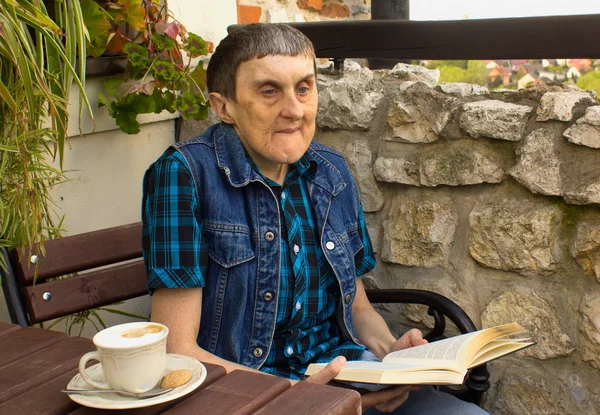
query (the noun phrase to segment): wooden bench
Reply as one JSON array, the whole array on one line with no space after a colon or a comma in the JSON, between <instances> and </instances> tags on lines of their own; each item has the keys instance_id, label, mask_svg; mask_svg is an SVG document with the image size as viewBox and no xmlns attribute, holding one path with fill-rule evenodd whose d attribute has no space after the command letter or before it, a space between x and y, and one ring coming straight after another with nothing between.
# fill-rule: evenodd
<instances>
[{"instance_id":1,"label":"wooden bench","mask_svg":"<svg viewBox=\"0 0 600 415\"><path fill-rule=\"evenodd\" d=\"M115 303L147 294L146 275L142 257L141 240L141 223L130 224L61 238L44 243L43 249L39 246L17 248L11 252L1 251L9 266L7 271L0 269L3 290L11 321L24 327L43 322L67 315ZM374 303L413 303L427 305L436 325L424 336L431 341L442 339L446 328L446 318L450 319L463 334L477 329L466 313L452 301L436 293L420 290L366 290L370 301ZM479 404L485 391L489 388L487 365L483 365L471 370L462 389L451 391L462 399Z\"/></svg>"}]
</instances>

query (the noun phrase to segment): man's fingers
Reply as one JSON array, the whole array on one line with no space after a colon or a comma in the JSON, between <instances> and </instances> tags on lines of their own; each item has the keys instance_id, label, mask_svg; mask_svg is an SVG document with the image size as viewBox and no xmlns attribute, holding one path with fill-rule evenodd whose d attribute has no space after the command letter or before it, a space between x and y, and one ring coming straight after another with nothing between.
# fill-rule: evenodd
<instances>
[{"instance_id":1,"label":"man's fingers","mask_svg":"<svg viewBox=\"0 0 600 415\"><path fill-rule=\"evenodd\" d=\"M391 388L385 389L375 392L367 393L361 396L362 402L363 410L372 407L377 406L378 410L380 405L383 405L397 397L407 395L412 389L413 385L404 385Z\"/></svg>"},{"instance_id":2,"label":"man's fingers","mask_svg":"<svg viewBox=\"0 0 600 415\"><path fill-rule=\"evenodd\" d=\"M409 389L392 399L388 401L381 404L376 405L375 408L381 412L392 412L404 403L408 399L409 395L413 388L409 388Z\"/></svg>"},{"instance_id":3,"label":"man's fingers","mask_svg":"<svg viewBox=\"0 0 600 415\"><path fill-rule=\"evenodd\" d=\"M417 329L413 329L408 332L409 341L411 346L416 346L429 343L426 339L424 339L421 331Z\"/></svg>"},{"instance_id":4,"label":"man's fingers","mask_svg":"<svg viewBox=\"0 0 600 415\"><path fill-rule=\"evenodd\" d=\"M346 363L346 359L342 356L339 356L334 359L323 369L318 373L309 377L309 378L305 380L307 382L323 384L326 384L336 377L342 369Z\"/></svg>"}]
</instances>

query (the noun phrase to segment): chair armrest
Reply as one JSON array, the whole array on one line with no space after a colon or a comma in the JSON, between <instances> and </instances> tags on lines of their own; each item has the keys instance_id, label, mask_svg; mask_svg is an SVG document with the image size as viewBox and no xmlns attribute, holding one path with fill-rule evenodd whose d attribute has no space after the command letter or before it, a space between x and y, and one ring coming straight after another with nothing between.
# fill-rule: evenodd
<instances>
[{"instance_id":1,"label":"chair armrest","mask_svg":"<svg viewBox=\"0 0 600 415\"><path fill-rule=\"evenodd\" d=\"M367 289L365 291L371 303L401 303L420 304L429 306L428 313L434 317L435 323L434 327L430 333L425 337L429 340L434 341L444 338L443 334L446 324L443 316L446 316L455 324L462 334L478 330L475 325L463 309L445 296L430 291L410 289Z\"/></svg>"}]
</instances>

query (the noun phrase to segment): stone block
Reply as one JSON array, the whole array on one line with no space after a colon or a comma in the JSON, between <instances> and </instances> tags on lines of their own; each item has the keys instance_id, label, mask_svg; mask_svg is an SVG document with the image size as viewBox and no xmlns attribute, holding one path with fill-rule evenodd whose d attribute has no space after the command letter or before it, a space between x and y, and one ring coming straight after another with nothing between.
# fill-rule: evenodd
<instances>
[{"instance_id":1,"label":"stone block","mask_svg":"<svg viewBox=\"0 0 600 415\"><path fill-rule=\"evenodd\" d=\"M288 16L287 12L285 8L273 9L270 8L266 10L266 19L265 19L267 23L278 23L287 22L290 20Z\"/></svg>"},{"instance_id":2,"label":"stone block","mask_svg":"<svg viewBox=\"0 0 600 415\"><path fill-rule=\"evenodd\" d=\"M600 204L600 180L584 185L583 185L576 189L575 190L566 192L564 196L565 201L570 204L581 205Z\"/></svg>"},{"instance_id":3,"label":"stone block","mask_svg":"<svg viewBox=\"0 0 600 415\"><path fill-rule=\"evenodd\" d=\"M238 24L245 24L256 23L260 22L260 20L262 13L262 8L257 6L253 6L241 5L237 5Z\"/></svg>"},{"instance_id":4,"label":"stone block","mask_svg":"<svg viewBox=\"0 0 600 415\"><path fill-rule=\"evenodd\" d=\"M488 205L477 203L471 212L469 218L469 252L476 261L485 266L501 270L518 272L524 275L532 275L547 274L554 270L559 262L558 253L558 236L563 213L555 206L538 205L528 202L509 201L501 204Z\"/></svg>"},{"instance_id":5,"label":"stone block","mask_svg":"<svg viewBox=\"0 0 600 415\"><path fill-rule=\"evenodd\" d=\"M414 143L429 143L437 140L442 132L450 122L454 113L460 106L460 101L454 98L436 91L422 82L416 82L403 89L394 100L387 114L387 124L394 129L390 140Z\"/></svg>"},{"instance_id":6,"label":"stone block","mask_svg":"<svg viewBox=\"0 0 600 415\"><path fill-rule=\"evenodd\" d=\"M488 94L489 90L485 87L479 85L463 83L447 82L449 83L441 83L436 86L435 89L446 94L462 98L466 97L484 95Z\"/></svg>"},{"instance_id":7,"label":"stone block","mask_svg":"<svg viewBox=\"0 0 600 415\"><path fill-rule=\"evenodd\" d=\"M332 18L339 18L341 19L350 17L350 10L347 5L334 3L330 3L323 6L319 13L321 15L325 17Z\"/></svg>"},{"instance_id":8,"label":"stone block","mask_svg":"<svg viewBox=\"0 0 600 415\"><path fill-rule=\"evenodd\" d=\"M345 72L342 78L336 79L324 79L320 74L319 79L319 110L317 114L317 125L322 128L354 130L368 130L376 110L384 98L383 85L380 79L374 78L373 74L368 68L361 68L360 70Z\"/></svg>"},{"instance_id":9,"label":"stone block","mask_svg":"<svg viewBox=\"0 0 600 415\"><path fill-rule=\"evenodd\" d=\"M577 120L577 122L566 130L563 135L572 143L598 149L600 146L600 106L595 106L587 108L585 115Z\"/></svg>"},{"instance_id":10,"label":"stone block","mask_svg":"<svg viewBox=\"0 0 600 415\"><path fill-rule=\"evenodd\" d=\"M411 65L403 63L398 63L389 71L388 76L397 79L404 81L413 81L422 82L433 88L438 82L440 75L439 70L435 69L431 70L418 65Z\"/></svg>"},{"instance_id":11,"label":"stone block","mask_svg":"<svg viewBox=\"0 0 600 415\"><path fill-rule=\"evenodd\" d=\"M522 356L528 356L543 360L570 355L574 349L573 343L570 337L562 330L555 307L532 289L526 288L508 290L496 298L492 299L482 313L482 327L489 327L512 322L517 322L526 329L536 344L517 353Z\"/></svg>"},{"instance_id":12,"label":"stone block","mask_svg":"<svg viewBox=\"0 0 600 415\"><path fill-rule=\"evenodd\" d=\"M373 172L372 154L366 141L353 141L345 145L342 149L342 151L354 175L361 197L363 208L365 212L374 212L378 211L383 207L384 199L382 194L375 180Z\"/></svg>"},{"instance_id":13,"label":"stone block","mask_svg":"<svg viewBox=\"0 0 600 415\"><path fill-rule=\"evenodd\" d=\"M527 106L508 103L495 100L486 100L484 101L472 102L464 104L462 113L460 119L460 127L473 137L477 138L482 137L486 137L511 141L518 141L522 139L527 123L528 118L533 109Z\"/></svg>"},{"instance_id":14,"label":"stone block","mask_svg":"<svg viewBox=\"0 0 600 415\"><path fill-rule=\"evenodd\" d=\"M417 203L410 201L400 201L392 209L388 220L383 223L384 232L382 247L382 257L383 261L409 266L417 266L429 268L442 265L448 260L458 220L458 216L450 203L426 202Z\"/></svg>"},{"instance_id":15,"label":"stone block","mask_svg":"<svg viewBox=\"0 0 600 415\"><path fill-rule=\"evenodd\" d=\"M600 284L600 220L587 220L577 223L575 236L571 248L571 254L587 274L594 276Z\"/></svg>"},{"instance_id":16,"label":"stone block","mask_svg":"<svg viewBox=\"0 0 600 415\"><path fill-rule=\"evenodd\" d=\"M600 288L594 295L590 294L586 295L582 304L581 311L582 320L581 321L581 352L583 360L589 362L595 369L600 369Z\"/></svg>"},{"instance_id":17,"label":"stone block","mask_svg":"<svg viewBox=\"0 0 600 415\"><path fill-rule=\"evenodd\" d=\"M564 415L568 413L557 398L555 392L545 380L539 376L531 375L523 373L513 373L513 368L509 367L504 376L498 381L497 390L497 395L492 402L487 402L484 408L492 414L497 415Z\"/></svg>"},{"instance_id":18,"label":"stone block","mask_svg":"<svg viewBox=\"0 0 600 415\"><path fill-rule=\"evenodd\" d=\"M424 186L433 187L441 185L457 186L462 185L470 185L484 183L500 183L504 176L504 164L501 158L488 143L465 139L443 144L428 146L421 152L415 161L403 158L390 158L382 157L377 159L374 166L375 176L380 181L405 184L416 186Z\"/></svg>"},{"instance_id":19,"label":"stone block","mask_svg":"<svg viewBox=\"0 0 600 415\"><path fill-rule=\"evenodd\" d=\"M421 186L418 163L413 162L402 158L392 158L380 157L376 159L374 167L375 178L380 181L394 183L406 184L416 186Z\"/></svg>"},{"instance_id":20,"label":"stone block","mask_svg":"<svg viewBox=\"0 0 600 415\"><path fill-rule=\"evenodd\" d=\"M305 9L317 11L322 9L323 5L323 0L297 0L297 6L301 9Z\"/></svg>"},{"instance_id":21,"label":"stone block","mask_svg":"<svg viewBox=\"0 0 600 415\"><path fill-rule=\"evenodd\" d=\"M559 160L556 153L553 132L545 129L537 129L527 136L523 144L517 151L519 158L516 166L508 172L509 174L525 187L534 193L559 196L563 194L562 181L560 171L561 162Z\"/></svg>"},{"instance_id":22,"label":"stone block","mask_svg":"<svg viewBox=\"0 0 600 415\"><path fill-rule=\"evenodd\" d=\"M540 106L537 111L537 121L557 120L560 121L570 121L573 117L574 111L579 107L593 105L594 101L589 93L573 91L571 92L548 92L543 95L540 101Z\"/></svg>"}]
</instances>

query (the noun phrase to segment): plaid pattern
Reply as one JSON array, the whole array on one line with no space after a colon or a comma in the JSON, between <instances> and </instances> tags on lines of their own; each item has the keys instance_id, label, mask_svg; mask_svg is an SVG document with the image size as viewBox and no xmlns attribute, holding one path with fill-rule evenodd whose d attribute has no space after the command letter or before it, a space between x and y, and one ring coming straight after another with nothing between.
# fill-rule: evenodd
<instances>
[{"instance_id":1,"label":"plaid pattern","mask_svg":"<svg viewBox=\"0 0 600 415\"><path fill-rule=\"evenodd\" d=\"M307 181L312 181L318 165L307 152L288 172L283 187L268 179L264 179L279 198L282 217L280 289L278 295L276 330L269 354L261 370L268 373L299 380L310 362L327 362L340 354L350 360L358 360L366 347L342 339L340 330L334 319L335 310L340 300L339 285L321 249L308 192ZM151 292L157 288L184 288L205 286L204 278L208 264L208 248L202 237L202 224L197 220L196 211L198 207L193 181L186 162L179 152L170 149L155 162L144 178L144 198L142 202L143 228L143 254L148 272L148 287ZM361 208L358 231L365 247L355 255L356 276L362 276L376 266ZM258 173L258 168L248 159Z\"/></svg>"},{"instance_id":2,"label":"plaid pattern","mask_svg":"<svg viewBox=\"0 0 600 415\"><path fill-rule=\"evenodd\" d=\"M206 244L202 239L202 224L196 220L195 211L198 207L193 182L186 161L180 153L171 149L158 159L144 177L142 211L144 222L142 237L143 255L148 275L148 287L151 292L157 288L184 288L203 287L205 283L204 276L208 263L208 252Z\"/></svg>"},{"instance_id":3,"label":"plaid pattern","mask_svg":"<svg viewBox=\"0 0 600 415\"><path fill-rule=\"evenodd\" d=\"M312 181L314 172L317 167L311 155L307 154L291 167L285 179L283 187L263 176L265 180L279 198L281 215L284 220L282 224L281 247L281 270L275 335L267 358L260 370L275 375L295 379L300 379L311 361L328 361L341 354L349 360L358 360L366 347L342 339L339 327L335 321L334 314L340 299L339 285L329 264L326 259L320 245L306 181ZM362 275L372 269L375 264L371 254L363 249L356 257L357 275ZM360 228L361 236L366 235L364 220ZM250 161L256 171L260 174L258 168ZM364 241L366 246L371 246L369 241Z\"/></svg>"}]
</instances>

